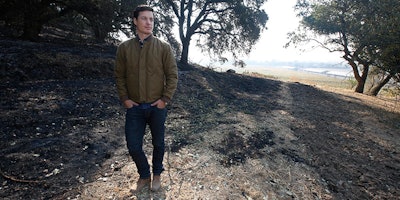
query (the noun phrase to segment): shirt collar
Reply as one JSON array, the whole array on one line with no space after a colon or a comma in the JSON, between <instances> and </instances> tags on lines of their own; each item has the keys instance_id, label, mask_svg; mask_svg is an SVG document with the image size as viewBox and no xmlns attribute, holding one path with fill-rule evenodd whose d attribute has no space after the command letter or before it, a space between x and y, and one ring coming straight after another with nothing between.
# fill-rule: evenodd
<instances>
[{"instance_id":1,"label":"shirt collar","mask_svg":"<svg viewBox=\"0 0 400 200\"><path fill-rule=\"evenodd\" d=\"M147 41L152 39L151 38L154 36L151 34L142 41L145 42ZM137 34L136 36L137 40L140 41L141 41L139 36Z\"/></svg>"},{"instance_id":2,"label":"shirt collar","mask_svg":"<svg viewBox=\"0 0 400 200\"><path fill-rule=\"evenodd\" d=\"M141 48L142 48L145 42L150 41L153 37L153 36L151 33L150 35L143 40L144 41L140 40L140 39L138 35L136 35L137 40L139 43Z\"/></svg>"}]
</instances>

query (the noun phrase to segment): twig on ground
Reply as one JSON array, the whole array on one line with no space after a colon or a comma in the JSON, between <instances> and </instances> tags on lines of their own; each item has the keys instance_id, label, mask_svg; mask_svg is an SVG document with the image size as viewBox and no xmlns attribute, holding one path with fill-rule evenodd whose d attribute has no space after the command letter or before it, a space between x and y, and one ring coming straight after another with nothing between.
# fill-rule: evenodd
<instances>
[{"instance_id":1,"label":"twig on ground","mask_svg":"<svg viewBox=\"0 0 400 200\"><path fill-rule=\"evenodd\" d=\"M15 177L7 175L0 169L0 173L4 178L15 182L26 183L40 183L44 181L33 180L29 180L19 179Z\"/></svg>"}]
</instances>

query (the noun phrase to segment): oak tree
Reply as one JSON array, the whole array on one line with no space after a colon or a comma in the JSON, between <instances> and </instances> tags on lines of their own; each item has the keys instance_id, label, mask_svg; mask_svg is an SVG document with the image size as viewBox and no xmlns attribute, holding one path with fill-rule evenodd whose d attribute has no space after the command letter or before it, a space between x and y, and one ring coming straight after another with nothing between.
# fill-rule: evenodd
<instances>
[{"instance_id":1,"label":"oak tree","mask_svg":"<svg viewBox=\"0 0 400 200\"><path fill-rule=\"evenodd\" d=\"M398 51L400 35L399 27L400 19L399 10L400 2L396 0L377 0L373 1L363 0L298 0L296 8L302 20L299 29L288 36L292 39L289 44L300 44L310 42L314 42L332 52L342 52L343 58L351 67L357 83L355 91L359 93L364 93L366 81L370 73L371 68L377 68L381 70L382 77L377 86L366 92L367 94L376 95L383 86L399 73Z\"/></svg>"},{"instance_id":2,"label":"oak tree","mask_svg":"<svg viewBox=\"0 0 400 200\"><path fill-rule=\"evenodd\" d=\"M265 28L268 17L264 10L261 7L267 0L246 0L248 1L237 0L160 0L151 1L160 15L156 16L163 22L169 22L177 28L182 48L180 58L180 62L184 65L188 63L189 53L189 48L193 43L203 51L211 55L221 56L226 53L230 54L236 59L241 55L250 53L252 48L259 38L261 33ZM174 38L174 34L169 34L169 38Z\"/></svg>"}]
</instances>

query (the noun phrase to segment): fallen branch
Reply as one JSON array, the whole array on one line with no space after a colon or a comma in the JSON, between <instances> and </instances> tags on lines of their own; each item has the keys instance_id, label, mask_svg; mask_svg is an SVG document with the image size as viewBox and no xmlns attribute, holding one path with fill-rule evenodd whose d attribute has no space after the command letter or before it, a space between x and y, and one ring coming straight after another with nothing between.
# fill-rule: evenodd
<instances>
[{"instance_id":1,"label":"fallen branch","mask_svg":"<svg viewBox=\"0 0 400 200\"><path fill-rule=\"evenodd\" d=\"M0 169L0 173L4 178L15 182L26 183L40 183L44 181L31 180L27 180L19 179L15 177L7 175Z\"/></svg>"}]
</instances>

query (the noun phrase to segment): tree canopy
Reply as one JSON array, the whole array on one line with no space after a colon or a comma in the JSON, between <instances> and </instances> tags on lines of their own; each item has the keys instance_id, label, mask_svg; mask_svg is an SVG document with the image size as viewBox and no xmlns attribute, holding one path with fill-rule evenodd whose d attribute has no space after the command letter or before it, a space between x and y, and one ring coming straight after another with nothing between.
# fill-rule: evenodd
<instances>
[{"instance_id":1,"label":"tree canopy","mask_svg":"<svg viewBox=\"0 0 400 200\"><path fill-rule=\"evenodd\" d=\"M365 92L368 94L377 95L381 88L392 79L398 76L400 72L399 54L400 28L400 2L396 0L377 0L373 1L363 0L298 0L296 8L302 20L298 31L289 35L291 39L291 43L296 44L313 41L332 52L337 51L343 53L343 59L351 66L354 76L357 81L355 92L364 93L367 78L370 74L371 68L375 68L379 69L381 78L377 85L370 90Z\"/></svg>"},{"instance_id":2,"label":"tree canopy","mask_svg":"<svg viewBox=\"0 0 400 200\"><path fill-rule=\"evenodd\" d=\"M87 28L93 32L94 36L97 41L104 41L109 35L112 32L122 31L128 34L130 28L131 20L131 14L133 10L137 5L146 2L143 0L90 0L86 1L72 0L28 0L24 1L16 0L2 0L0 3L0 20L9 31L3 34L10 36L15 36L30 40L37 40L44 26L50 23L54 26L61 26L56 23L65 23L72 27L77 26Z\"/></svg>"},{"instance_id":3,"label":"tree canopy","mask_svg":"<svg viewBox=\"0 0 400 200\"><path fill-rule=\"evenodd\" d=\"M70 0L29 0L25 1L13 0L0 0L0 21L4 29L2 35L16 36L28 40L37 40L43 28L49 25L59 28L61 26L68 27L79 33L89 29L97 41L103 41L110 37L110 33L123 33L130 37L134 31L132 24L132 11L139 4L150 4L155 10L156 19L155 34L164 36L172 45L176 51L181 63L188 64L190 46L194 44L204 52L223 61L227 61L224 55L232 55L236 63L244 63L238 57L249 53L265 28L268 16L261 7L267 0L249 0L245 1L237 0L158 0L147 1L143 0L90 0L86 1Z\"/></svg>"},{"instance_id":4,"label":"tree canopy","mask_svg":"<svg viewBox=\"0 0 400 200\"><path fill-rule=\"evenodd\" d=\"M259 38L261 33L265 28L268 17L264 10L260 8L266 0L251 0L247 1L235 0L200 0L196 1L192 0L157 0L152 2L159 13L158 17L162 23L169 23L169 25L175 25L178 27L179 37L182 47L180 62L184 64L188 63L189 48L193 40L198 47L203 51L213 55L220 56L227 52L237 59L239 55L248 54ZM167 37L174 38L175 36L171 34Z\"/></svg>"}]
</instances>

